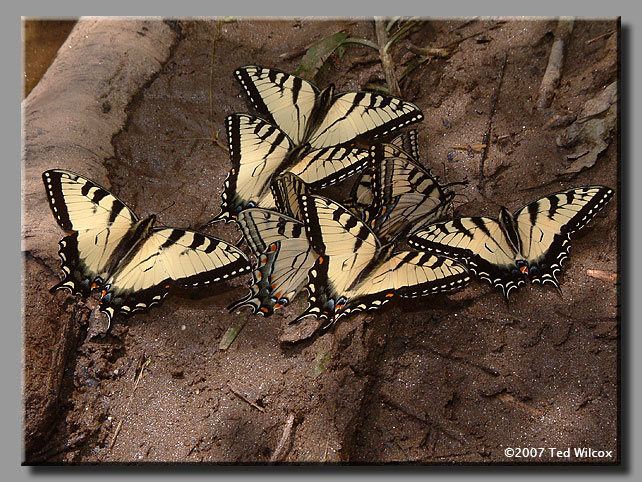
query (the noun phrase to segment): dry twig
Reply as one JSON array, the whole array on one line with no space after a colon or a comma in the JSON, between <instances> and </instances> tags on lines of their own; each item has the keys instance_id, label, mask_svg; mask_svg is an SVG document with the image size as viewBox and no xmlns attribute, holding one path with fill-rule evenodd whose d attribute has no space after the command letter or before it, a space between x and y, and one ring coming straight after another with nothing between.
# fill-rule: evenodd
<instances>
[{"instance_id":1,"label":"dry twig","mask_svg":"<svg viewBox=\"0 0 642 482\"><path fill-rule=\"evenodd\" d=\"M612 34L616 32L616 30L612 30L596 37L585 42L585 45L588 45L596 41L601 40L601 39L610 37Z\"/></svg>"},{"instance_id":2,"label":"dry twig","mask_svg":"<svg viewBox=\"0 0 642 482\"><path fill-rule=\"evenodd\" d=\"M589 276L606 281L617 281L617 273L610 273L605 271L592 269L587 269L586 273Z\"/></svg>"},{"instance_id":3,"label":"dry twig","mask_svg":"<svg viewBox=\"0 0 642 482\"><path fill-rule=\"evenodd\" d=\"M255 403L250 400L245 396L236 388L231 384L228 381L228 386L232 392L244 401L261 412L265 412L264 408Z\"/></svg>"},{"instance_id":4,"label":"dry twig","mask_svg":"<svg viewBox=\"0 0 642 482\"><path fill-rule=\"evenodd\" d=\"M560 17L555 33L555 39L551 49L548 64L540 86L537 103L536 105L538 109L544 109L550 107L554 96L554 92L558 85L560 80L564 60L565 46L571 34L573 27L573 19L566 17Z\"/></svg>"},{"instance_id":5,"label":"dry twig","mask_svg":"<svg viewBox=\"0 0 642 482\"><path fill-rule=\"evenodd\" d=\"M278 462L282 460L286 456L289 451L290 442L292 431L294 425L295 417L294 413L291 413L288 417L284 428L282 436L275 450L270 459L271 462Z\"/></svg>"}]
</instances>

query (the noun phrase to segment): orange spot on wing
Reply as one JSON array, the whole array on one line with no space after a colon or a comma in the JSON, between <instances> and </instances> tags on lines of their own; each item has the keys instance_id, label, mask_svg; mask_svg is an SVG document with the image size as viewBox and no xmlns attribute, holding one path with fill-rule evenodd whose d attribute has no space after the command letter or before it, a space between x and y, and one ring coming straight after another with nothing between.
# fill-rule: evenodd
<instances>
[{"instance_id":1,"label":"orange spot on wing","mask_svg":"<svg viewBox=\"0 0 642 482\"><path fill-rule=\"evenodd\" d=\"M324 257L322 256L321 255L318 259L318 264L321 264L319 265L323 264L324 260Z\"/></svg>"},{"instance_id":2,"label":"orange spot on wing","mask_svg":"<svg viewBox=\"0 0 642 482\"><path fill-rule=\"evenodd\" d=\"M389 293L384 296L388 298L395 296L394 295L393 293Z\"/></svg>"},{"instance_id":3,"label":"orange spot on wing","mask_svg":"<svg viewBox=\"0 0 642 482\"><path fill-rule=\"evenodd\" d=\"M261 310L262 312L267 313L269 312L268 308L264 307L262 307Z\"/></svg>"},{"instance_id":4,"label":"orange spot on wing","mask_svg":"<svg viewBox=\"0 0 642 482\"><path fill-rule=\"evenodd\" d=\"M270 248L271 253L272 252L276 251L277 247L276 244L271 244L269 250Z\"/></svg>"}]
</instances>

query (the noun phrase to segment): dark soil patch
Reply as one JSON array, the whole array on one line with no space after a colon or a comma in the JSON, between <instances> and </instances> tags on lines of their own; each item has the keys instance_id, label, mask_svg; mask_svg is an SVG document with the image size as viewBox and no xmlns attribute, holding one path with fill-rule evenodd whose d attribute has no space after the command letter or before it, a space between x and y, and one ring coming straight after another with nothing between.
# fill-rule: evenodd
<instances>
[{"instance_id":1,"label":"dark soil patch","mask_svg":"<svg viewBox=\"0 0 642 482\"><path fill-rule=\"evenodd\" d=\"M587 268L617 273L617 199L582 233L576 237L561 280L562 297L550 288L524 286L513 294L509 307L486 283L475 282L457 295L432 298L342 320L330 331L291 345L280 340L288 322L306 306L304 296L270 318L227 312L226 306L246 293L247 277L235 279L204 294L177 293L160 306L117 325L108 337L85 340L69 361L63 407L46 450L63 447L47 460L55 462L269 462L279 445L289 416L295 417L283 460L289 462L525 462L504 457L505 447L588 447L612 451L618 448L617 375L618 325L616 284L587 276ZM396 63L408 59L407 44L445 46L465 37L448 59L434 59L415 70L401 85L404 97L420 106L426 116L418 128L421 161L446 182L469 180L456 200L457 215L496 215L502 204L513 210L540 196L567 187L597 183L617 187L617 135L592 168L567 181L559 176L571 163L555 140L566 126L545 127L553 116L579 110L617 77L617 56L608 39L586 42L617 27L615 21L576 22L568 50L561 84L551 109L540 113L534 106L552 42L553 21L472 22L458 29L462 21L431 21L392 51ZM375 40L372 21L268 20L241 20L223 24L218 35L216 22L177 22L181 37L164 69L131 106L128 127L113 140L118 156L109 162L114 191L141 216L163 211L159 219L168 226L199 226L217 214L229 162L227 152L210 140L213 128L225 144L224 119L229 113L251 111L232 73L240 65L255 64L294 70L301 57L283 58L340 29ZM362 46L348 49L341 60L333 56L317 79L322 88L333 81L339 90L354 90L383 75L376 53ZM483 182L479 177L482 152L456 150L452 146L481 144L493 116ZM227 352L218 349L224 331L241 320L246 324ZM207 232L232 242L241 235L234 225L216 225ZM134 381L141 360L150 360L134 393ZM566 462L545 453L529 461ZM490 102L500 81L503 58L507 59L495 105Z\"/></svg>"}]
</instances>

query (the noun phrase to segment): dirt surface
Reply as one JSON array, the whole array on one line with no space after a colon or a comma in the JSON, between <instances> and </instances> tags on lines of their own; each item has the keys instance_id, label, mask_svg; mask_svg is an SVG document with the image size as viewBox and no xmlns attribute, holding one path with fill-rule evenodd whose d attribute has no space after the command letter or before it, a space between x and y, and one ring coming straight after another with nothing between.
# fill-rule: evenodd
<instances>
[{"instance_id":1,"label":"dirt surface","mask_svg":"<svg viewBox=\"0 0 642 482\"><path fill-rule=\"evenodd\" d=\"M617 273L618 223L618 189L613 200L582 233L575 237L561 280L562 297L551 287L524 286L512 294L510 306L487 283L475 282L456 295L435 297L341 320L331 331L310 336L286 326L305 306L305 295L267 319L246 312L228 313L225 307L246 293L248 277L215 286L209 292L177 292L160 306L117 323L107 335L86 336L92 322L87 312L74 316L72 326L59 327L57 312L80 309L60 292L53 302L25 310L25 324L44 305L49 330L65 329L77 342L67 361L53 435L46 435L26 460L55 463L137 462L347 462L484 463L541 462L615 462L618 458L617 283L587 276L587 268ZM406 46L451 47L452 55L424 63L401 82L402 96L420 106L426 118L418 128L421 162L446 182L469 181L456 198L456 215L496 215L502 204L513 210L543 195L572 186L602 184L617 188L617 133L611 132L594 166L572 175L576 149L560 139L585 106L617 78L617 33L590 41L617 28L616 21L576 22L568 47L561 83L550 110L535 110L535 103L553 39L555 21L455 21L430 21L391 51L399 74L411 56ZM225 145L224 117L233 112L252 112L232 74L237 67L251 63L294 71L309 44L339 30L376 40L372 21L294 19L271 21L239 20L226 23L181 21L171 24L179 37L160 73L145 85L128 108L126 127L112 140L117 156L106 160L111 187L141 217L155 212L166 226L199 226L218 213L224 181L230 166L227 152L210 139L215 131ZM333 81L339 90L356 90L384 76L376 52L366 47L349 47L341 59L333 55L316 79L321 88ZM548 448L586 447L613 451L611 459L551 458ZM505 447L545 447L542 457L506 458ZM52 355L31 350L36 344L25 340L25 356L45 371ZM207 233L235 242L241 233L233 224L209 227ZM234 324L244 326L227 351L218 348L223 334ZM453 147L482 145L490 131L488 152ZM41 279L34 269L25 273L26 279Z\"/></svg>"}]
</instances>

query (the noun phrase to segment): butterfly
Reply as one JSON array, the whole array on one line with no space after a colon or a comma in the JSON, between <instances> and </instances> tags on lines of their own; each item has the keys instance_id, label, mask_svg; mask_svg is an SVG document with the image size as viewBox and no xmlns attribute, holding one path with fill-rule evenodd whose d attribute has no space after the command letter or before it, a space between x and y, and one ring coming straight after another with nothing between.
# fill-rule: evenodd
<instances>
[{"instance_id":1,"label":"butterfly","mask_svg":"<svg viewBox=\"0 0 642 482\"><path fill-rule=\"evenodd\" d=\"M321 91L316 85L302 78L277 69L250 65L241 67L235 71L235 75L257 111L278 126L289 138L296 147L309 145L312 150L343 144L352 141L358 136L383 137L409 124L423 120L422 111L414 104L389 95L367 92L347 92L335 94L333 84Z\"/></svg>"},{"instance_id":2,"label":"butterfly","mask_svg":"<svg viewBox=\"0 0 642 482\"><path fill-rule=\"evenodd\" d=\"M434 224L410 236L408 242L411 246L463 260L473 273L501 291L508 302L509 293L528 279L532 282L552 284L559 289L557 275L569 254L571 234L581 229L601 210L614 194L612 189L602 186L590 186L570 189L545 196L519 209L511 215L505 207L500 208L499 218L483 217L466 217Z\"/></svg>"},{"instance_id":3,"label":"butterfly","mask_svg":"<svg viewBox=\"0 0 642 482\"><path fill-rule=\"evenodd\" d=\"M235 219L242 210L251 207L275 208L275 200L271 190L272 183L282 172L293 172L312 187L321 188L340 181L364 168L368 161L369 155L368 150L344 145L304 151L295 149L287 135L277 127L262 119L251 115L238 113L230 115L225 119L232 167L225 182L222 197L221 213L205 225L209 225L221 219Z\"/></svg>"},{"instance_id":4,"label":"butterfly","mask_svg":"<svg viewBox=\"0 0 642 482\"><path fill-rule=\"evenodd\" d=\"M116 314L128 314L161 303L173 285L184 288L205 286L249 272L250 266L248 259L239 249L221 240L198 232L185 229L154 227L157 218L153 215L141 220L121 200L93 181L69 171L56 169L43 172L43 180L50 207L59 226L69 234L59 242L64 279L50 290L64 289L87 298L95 289L101 292L100 309L111 320Z\"/></svg>"},{"instance_id":5,"label":"butterfly","mask_svg":"<svg viewBox=\"0 0 642 482\"><path fill-rule=\"evenodd\" d=\"M351 211L360 216L364 221L368 221L370 214L370 210L374 200L373 185L373 180L375 165L372 161L359 175L355 181L351 190L349 198L344 201L344 206L348 207ZM383 150L382 155L385 157L403 157L409 159L418 160L418 152L417 131L413 129L405 133L400 134L387 143L381 144Z\"/></svg>"},{"instance_id":6,"label":"butterfly","mask_svg":"<svg viewBox=\"0 0 642 482\"><path fill-rule=\"evenodd\" d=\"M454 193L438 183L437 179L417 161L405 156L390 156L385 153L386 145L373 146L372 155L374 164L372 188L373 194L373 202L369 209L368 224L382 241L390 241L404 236L419 229L423 226L439 219L452 204Z\"/></svg>"},{"instance_id":7,"label":"butterfly","mask_svg":"<svg viewBox=\"0 0 642 482\"><path fill-rule=\"evenodd\" d=\"M246 240L257 259L249 294L229 307L232 310L246 306L252 307L253 312L267 317L280 307L287 306L300 290L304 287L308 271L312 266L318 255L313 251L305 233L298 202L298 196L303 193L307 193L307 187L296 175L286 172L274 181L272 189L276 202L280 210L287 214L261 208L249 208L240 212L237 219Z\"/></svg>"},{"instance_id":8,"label":"butterfly","mask_svg":"<svg viewBox=\"0 0 642 482\"><path fill-rule=\"evenodd\" d=\"M338 203L327 198L315 195L301 194L299 198L304 218L305 231L313 250L319 254L308 274L309 307L294 322L308 316L315 316L325 320L324 327L328 327L338 319L352 312L379 308L395 296L410 298L455 290L467 284L470 279L468 271L462 264L443 256L417 251L396 251L394 242L383 245L372 230L360 219Z\"/></svg>"}]
</instances>

